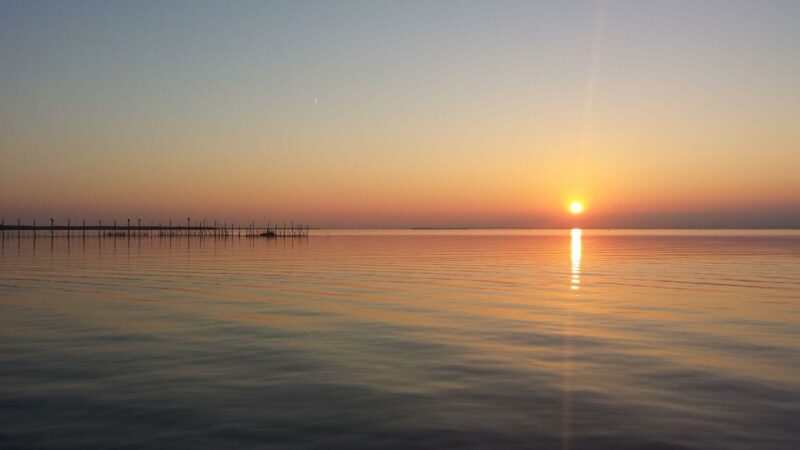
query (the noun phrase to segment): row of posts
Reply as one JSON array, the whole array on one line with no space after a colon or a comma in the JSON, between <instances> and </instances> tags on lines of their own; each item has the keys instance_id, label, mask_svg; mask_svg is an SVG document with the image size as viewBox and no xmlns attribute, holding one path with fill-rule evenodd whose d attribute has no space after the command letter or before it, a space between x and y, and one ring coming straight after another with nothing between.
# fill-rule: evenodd
<instances>
[{"instance_id":1,"label":"row of posts","mask_svg":"<svg viewBox=\"0 0 800 450\"><path fill-rule=\"evenodd\" d=\"M209 226L205 220L196 222L192 227L191 218L187 218L186 226L172 226L174 221L170 220L168 226L164 227L160 221L157 226L152 223L148 226L142 227L141 218L137 219L137 227L131 227L131 219L127 218L127 224L124 228L118 227L117 220L113 220L113 225L104 227L102 220L98 220L97 226L87 225L85 218L80 226L72 226L71 219L67 219L67 225L56 226L54 218L50 218L50 236L55 237L55 231L66 231L69 238L71 231L77 231L85 236L87 231L97 230L97 236L131 236L131 230L137 234L150 236L154 233L158 236L173 236L177 235L198 236L229 237L235 236L242 237L308 237L309 225L295 225L293 221L288 225L284 223L282 227L268 223L266 227L261 227L252 222L246 226L224 223L220 226L219 221L214 221L213 226ZM32 231L35 238L37 230L47 229L36 225L36 218L31 226L21 224L21 219L18 218L16 226L12 225L6 226L5 219L0 219L0 231L4 239L7 230L16 231L18 235L22 231Z\"/></svg>"}]
</instances>

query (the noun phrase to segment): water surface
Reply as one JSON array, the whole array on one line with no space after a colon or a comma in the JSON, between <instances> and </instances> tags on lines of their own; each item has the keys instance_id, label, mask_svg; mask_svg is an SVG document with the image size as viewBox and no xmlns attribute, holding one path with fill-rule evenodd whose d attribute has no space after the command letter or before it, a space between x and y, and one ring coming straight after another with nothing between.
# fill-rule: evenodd
<instances>
[{"instance_id":1,"label":"water surface","mask_svg":"<svg viewBox=\"0 0 800 450\"><path fill-rule=\"evenodd\" d=\"M16 237L6 234L0 252L0 448L349 448L800 449L800 234L794 232L482 231L383 231L318 231L304 240L177 238Z\"/></svg>"}]
</instances>

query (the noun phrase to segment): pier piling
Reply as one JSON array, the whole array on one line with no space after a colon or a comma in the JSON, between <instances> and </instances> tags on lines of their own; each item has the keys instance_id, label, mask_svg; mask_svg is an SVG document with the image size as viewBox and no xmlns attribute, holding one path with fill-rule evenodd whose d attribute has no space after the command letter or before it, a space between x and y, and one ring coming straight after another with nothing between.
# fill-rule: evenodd
<instances>
[{"instance_id":1,"label":"pier piling","mask_svg":"<svg viewBox=\"0 0 800 450\"><path fill-rule=\"evenodd\" d=\"M37 225L36 219L32 219L32 225L25 225L21 223L21 218L17 218L16 226L7 224L4 218L0 218L0 232L5 240L7 232L17 231L16 236L22 237L21 231L29 232L33 237L37 237L40 231L49 232L50 238L61 237L71 238L78 234L84 238L89 233L96 233L96 237L154 237L182 235L188 236L222 238L234 237L239 238L270 238L274 237L289 238L300 238L309 236L309 226L293 222L284 222L283 226L274 225L270 222L260 226L254 221L239 224L199 219L192 223L191 218L187 218L186 225L177 225L172 219L166 227L163 222L151 220L149 225L142 224L142 218L136 218L136 223L132 224L130 218L126 218L126 225L119 225L115 218L112 225L104 225L102 219L98 219L96 225L87 225L86 219L82 219L80 224L72 225L71 218L67 218L64 224L56 225L55 218L50 217L48 225ZM76 230L80 233L71 233Z\"/></svg>"}]
</instances>

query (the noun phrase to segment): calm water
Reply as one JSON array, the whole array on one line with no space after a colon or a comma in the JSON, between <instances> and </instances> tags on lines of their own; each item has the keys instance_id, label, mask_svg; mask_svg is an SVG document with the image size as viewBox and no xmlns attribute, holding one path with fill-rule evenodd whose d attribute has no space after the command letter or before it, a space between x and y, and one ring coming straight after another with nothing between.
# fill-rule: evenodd
<instances>
[{"instance_id":1,"label":"calm water","mask_svg":"<svg viewBox=\"0 0 800 450\"><path fill-rule=\"evenodd\" d=\"M319 232L306 240L190 239L5 238L0 255L0 448L496 448L798 449L800 441L800 234L793 232L572 232L568 230L532 232Z\"/></svg>"}]
</instances>

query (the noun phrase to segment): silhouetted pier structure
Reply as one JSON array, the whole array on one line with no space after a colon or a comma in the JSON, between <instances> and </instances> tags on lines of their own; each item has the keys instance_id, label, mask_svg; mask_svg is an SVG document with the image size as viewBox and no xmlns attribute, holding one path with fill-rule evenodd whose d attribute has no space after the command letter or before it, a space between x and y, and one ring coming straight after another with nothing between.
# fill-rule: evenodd
<instances>
[{"instance_id":1,"label":"silhouetted pier structure","mask_svg":"<svg viewBox=\"0 0 800 450\"><path fill-rule=\"evenodd\" d=\"M258 225L254 222L239 224L215 221L211 224L205 220L192 222L189 218L181 224L173 223L172 219L166 224L160 223L156 224L142 225L142 219L136 219L136 224L132 225L130 219L126 219L126 225L118 225L115 219L110 225L100 220L93 224L82 220L80 225L73 225L71 219L67 219L66 223L56 224L55 219L51 218L48 225L37 225L35 219L29 224L23 224L19 218L15 224L6 223L5 219L0 220L0 232L2 238L27 236L36 237L137 237L174 237L178 236L224 238L307 238L309 233L309 226L291 222L280 226L276 224Z\"/></svg>"}]
</instances>

